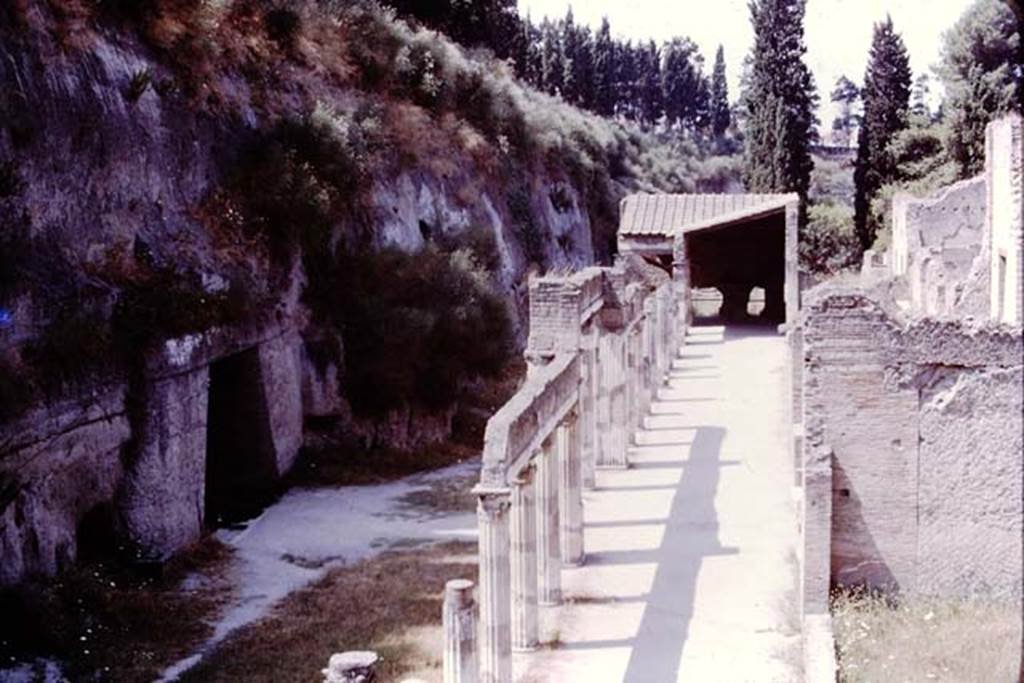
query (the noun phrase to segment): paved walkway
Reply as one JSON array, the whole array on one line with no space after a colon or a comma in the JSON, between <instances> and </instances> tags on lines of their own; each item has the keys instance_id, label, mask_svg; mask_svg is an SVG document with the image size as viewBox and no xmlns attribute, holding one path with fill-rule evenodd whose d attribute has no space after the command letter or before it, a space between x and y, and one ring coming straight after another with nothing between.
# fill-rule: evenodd
<instances>
[{"instance_id":1,"label":"paved walkway","mask_svg":"<svg viewBox=\"0 0 1024 683\"><path fill-rule=\"evenodd\" d=\"M571 682L787 682L800 680L796 561L796 517L792 500L793 465L785 429L788 419L784 393L785 339L766 328L693 327L630 453L631 469L598 472L596 490L585 493L585 566L562 573L566 602L559 608L542 608L542 639L550 643L537 653L515 656L516 680Z\"/></svg>"}]
</instances>

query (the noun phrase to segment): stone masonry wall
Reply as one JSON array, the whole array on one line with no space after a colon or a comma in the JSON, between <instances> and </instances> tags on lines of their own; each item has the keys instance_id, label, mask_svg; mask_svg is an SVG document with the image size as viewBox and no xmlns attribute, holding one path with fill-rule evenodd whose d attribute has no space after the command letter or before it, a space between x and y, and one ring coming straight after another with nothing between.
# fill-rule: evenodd
<instances>
[{"instance_id":1,"label":"stone masonry wall","mask_svg":"<svg viewBox=\"0 0 1024 683\"><path fill-rule=\"evenodd\" d=\"M289 471L301 447L303 422L300 341L293 331L272 328L196 335L167 342L148 362L136 387L117 382L110 387L96 387L78 399L39 409L0 429L0 585L14 583L33 574L51 575L73 563L79 553L80 527L87 516L101 510L107 523L142 561L161 561L199 539L204 529L209 385L210 365L220 359L247 350L257 359L252 380L258 395L251 397L264 424L252 427L267 432L271 479Z\"/></svg>"},{"instance_id":2,"label":"stone masonry wall","mask_svg":"<svg viewBox=\"0 0 1024 683\"><path fill-rule=\"evenodd\" d=\"M831 528L818 538L805 538L807 559L829 557L831 581L841 584L864 584L926 594L987 595L1021 601L1024 524L1022 477L1022 352L1021 330L982 322L900 321L886 305L853 288L827 285L812 291L804 320L804 415L806 467L831 467ZM823 504L813 497L827 494L807 489L807 506ZM815 544L829 543L828 553L819 552ZM813 575L822 568L807 567L804 574Z\"/></svg>"}]
</instances>

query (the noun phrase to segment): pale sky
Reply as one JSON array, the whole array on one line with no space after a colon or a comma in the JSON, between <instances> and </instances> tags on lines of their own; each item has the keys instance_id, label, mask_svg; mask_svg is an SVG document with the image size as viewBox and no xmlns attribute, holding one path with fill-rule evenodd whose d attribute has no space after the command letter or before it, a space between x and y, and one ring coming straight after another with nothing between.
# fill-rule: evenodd
<instances>
[{"instance_id":1,"label":"pale sky","mask_svg":"<svg viewBox=\"0 0 1024 683\"><path fill-rule=\"evenodd\" d=\"M824 109L820 114L824 129L830 129L832 110L827 98L838 76L844 73L859 85L863 78L874 23L891 14L896 30L902 35L910 56L915 78L938 61L941 34L953 25L972 0L808 0L805 31L808 50L807 61L814 74ZM565 0L519 0L520 13L529 13L537 23L545 16L561 19L571 3L576 21L597 28L603 16L608 16L614 34L625 38L654 39L660 43L675 36L690 36L699 46L706 59L706 72L710 72L717 46L724 45L731 100L737 97L740 65L753 40L746 0Z\"/></svg>"}]
</instances>

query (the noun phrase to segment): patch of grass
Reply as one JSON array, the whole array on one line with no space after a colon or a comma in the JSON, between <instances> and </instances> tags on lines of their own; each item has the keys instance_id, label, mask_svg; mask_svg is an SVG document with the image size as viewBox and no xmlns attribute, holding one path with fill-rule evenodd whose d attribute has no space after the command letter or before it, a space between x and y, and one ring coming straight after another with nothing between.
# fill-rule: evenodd
<instances>
[{"instance_id":1,"label":"patch of grass","mask_svg":"<svg viewBox=\"0 0 1024 683\"><path fill-rule=\"evenodd\" d=\"M159 577L142 577L134 570L108 562L87 563L64 572L59 578L33 581L0 593L0 661L26 661L38 657L53 657L66 663L65 672L70 680L152 681L167 666L185 656L213 633L209 623L231 594L222 573L231 557L229 548L209 538L171 561ZM209 579L185 590L181 582L194 573Z\"/></svg>"},{"instance_id":2,"label":"patch of grass","mask_svg":"<svg viewBox=\"0 0 1024 683\"><path fill-rule=\"evenodd\" d=\"M833 622L840 667L839 680L845 683L884 681L969 681L1004 682L1016 681L1018 676L1021 625L1018 613L1008 604L950 599L897 598L864 591L834 593L832 601Z\"/></svg>"},{"instance_id":3,"label":"patch of grass","mask_svg":"<svg viewBox=\"0 0 1024 683\"><path fill-rule=\"evenodd\" d=\"M418 550L387 553L331 572L315 584L289 596L267 617L238 631L183 677L183 681L307 682L320 679L319 673L334 652L369 649L380 653L382 660L377 672L381 681L399 681L405 676L440 681L443 646L441 622L444 583L453 578L477 579L475 543L455 542Z\"/></svg>"},{"instance_id":4,"label":"patch of grass","mask_svg":"<svg viewBox=\"0 0 1024 683\"><path fill-rule=\"evenodd\" d=\"M444 443L414 451L381 448L375 449L365 449L353 446L327 445L304 449L287 478L287 486L316 487L378 484L426 471L445 467L476 456L480 450L471 447L452 443Z\"/></svg>"}]
</instances>

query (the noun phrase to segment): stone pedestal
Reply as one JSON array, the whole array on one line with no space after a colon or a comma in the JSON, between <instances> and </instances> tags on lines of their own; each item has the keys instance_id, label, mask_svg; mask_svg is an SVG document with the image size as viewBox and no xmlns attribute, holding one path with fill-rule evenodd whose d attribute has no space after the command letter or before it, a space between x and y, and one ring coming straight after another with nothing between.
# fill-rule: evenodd
<instances>
[{"instance_id":1,"label":"stone pedestal","mask_svg":"<svg viewBox=\"0 0 1024 683\"><path fill-rule=\"evenodd\" d=\"M517 651L532 651L538 646L538 580L536 502L534 472L532 466L522 472L519 480L512 485L511 529L512 535L511 547L512 609L511 617L512 629L512 650Z\"/></svg>"},{"instance_id":2,"label":"stone pedestal","mask_svg":"<svg viewBox=\"0 0 1024 683\"><path fill-rule=\"evenodd\" d=\"M510 585L509 528L510 490L506 488L477 488L478 502L479 552L479 585L480 615L479 680L483 683L512 683L510 611L511 604Z\"/></svg>"},{"instance_id":3,"label":"stone pedestal","mask_svg":"<svg viewBox=\"0 0 1024 683\"><path fill-rule=\"evenodd\" d=\"M463 579L457 579L446 582L443 609L444 650L443 669L443 683L476 683L477 677L475 604L473 598L473 582Z\"/></svg>"},{"instance_id":4,"label":"stone pedestal","mask_svg":"<svg viewBox=\"0 0 1024 683\"><path fill-rule=\"evenodd\" d=\"M570 413L558 428L556 436L559 468L559 509L560 531L560 553L563 564L575 566L583 562L583 536L582 532L583 514L581 457L579 437L579 422L576 413Z\"/></svg>"},{"instance_id":5,"label":"stone pedestal","mask_svg":"<svg viewBox=\"0 0 1024 683\"><path fill-rule=\"evenodd\" d=\"M558 605L561 601L561 558L558 492L558 467L551 438L545 442L541 453L536 457L537 469L537 503L536 508L538 583L538 602L542 605Z\"/></svg>"}]
</instances>

